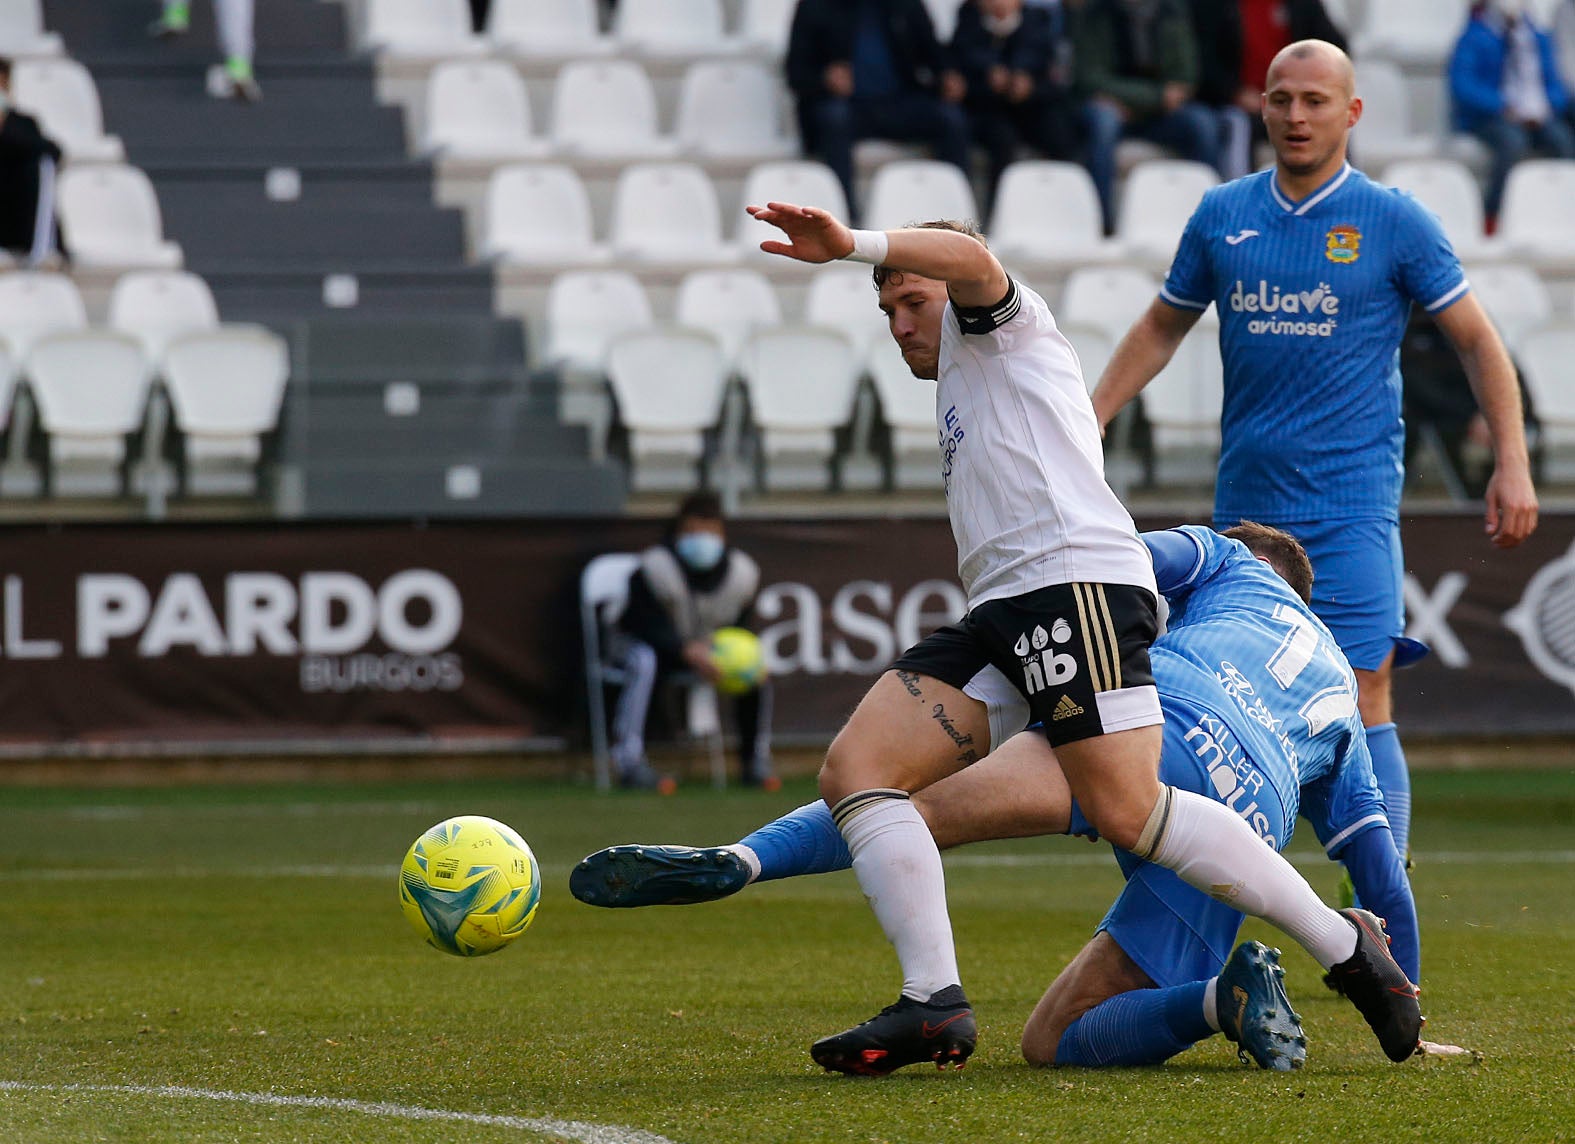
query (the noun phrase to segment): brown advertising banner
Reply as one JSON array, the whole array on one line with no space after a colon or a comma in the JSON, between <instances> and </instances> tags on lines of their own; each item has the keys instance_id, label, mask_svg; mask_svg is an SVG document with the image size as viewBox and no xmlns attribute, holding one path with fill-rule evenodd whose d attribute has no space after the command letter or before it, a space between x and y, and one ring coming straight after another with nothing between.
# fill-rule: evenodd
<instances>
[{"instance_id":1,"label":"brown advertising banner","mask_svg":"<svg viewBox=\"0 0 1575 1144\"><path fill-rule=\"evenodd\" d=\"M459 738L577 744L585 733L576 578L587 561L599 552L636 549L656 539L661 525L649 521L531 521L444 524L11 526L0 529L0 744L74 745L104 751L154 744ZM1545 517L1535 538L1520 550L1499 554L1483 540L1478 515L1409 518L1405 525L1411 634L1431 644L1435 654L1397 680L1399 716L1410 736L1575 733L1575 515ZM878 672L899 650L963 611L949 527L943 519L846 518L808 521L739 521L731 538L758 558L765 576L756 616L777 685L776 728L784 736L828 739Z\"/></svg>"}]
</instances>

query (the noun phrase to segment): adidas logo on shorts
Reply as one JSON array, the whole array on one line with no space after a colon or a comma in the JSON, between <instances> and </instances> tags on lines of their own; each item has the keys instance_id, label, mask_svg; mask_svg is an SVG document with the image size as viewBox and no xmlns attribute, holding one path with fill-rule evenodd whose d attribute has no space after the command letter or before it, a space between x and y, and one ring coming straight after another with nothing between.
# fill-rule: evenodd
<instances>
[{"instance_id":1,"label":"adidas logo on shorts","mask_svg":"<svg viewBox=\"0 0 1575 1144\"><path fill-rule=\"evenodd\" d=\"M1051 718L1053 722L1082 715L1085 713L1085 708L1077 704L1067 695L1063 694L1054 709Z\"/></svg>"}]
</instances>

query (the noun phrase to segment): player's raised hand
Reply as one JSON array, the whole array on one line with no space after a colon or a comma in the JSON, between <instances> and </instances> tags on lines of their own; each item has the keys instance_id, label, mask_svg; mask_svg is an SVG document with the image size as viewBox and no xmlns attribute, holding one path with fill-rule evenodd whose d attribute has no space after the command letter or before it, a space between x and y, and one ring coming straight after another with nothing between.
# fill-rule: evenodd
<instances>
[{"instance_id":1,"label":"player's raised hand","mask_svg":"<svg viewBox=\"0 0 1575 1144\"><path fill-rule=\"evenodd\" d=\"M765 207L745 206L752 218L771 224L782 231L789 241L764 240L759 246L762 251L812 263L823 263L843 258L853 250L854 244L851 229L822 209L770 201Z\"/></svg>"},{"instance_id":2,"label":"player's raised hand","mask_svg":"<svg viewBox=\"0 0 1575 1144\"><path fill-rule=\"evenodd\" d=\"M1538 521L1538 501L1529 473L1522 469L1496 468L1486 488L1485 529L1497 548L1513 548L1528 538L1535 529Z\"/></svg>"}]
</instances>

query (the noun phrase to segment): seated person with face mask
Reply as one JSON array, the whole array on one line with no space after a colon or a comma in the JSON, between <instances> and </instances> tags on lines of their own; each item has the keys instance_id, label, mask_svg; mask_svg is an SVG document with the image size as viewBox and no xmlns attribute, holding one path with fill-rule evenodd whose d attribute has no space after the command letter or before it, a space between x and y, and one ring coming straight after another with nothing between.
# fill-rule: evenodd
<instances>
[{"instance_id":1,"label":"seated person with face mask","mask_svg":"<svg viewBox=\"0 0 1575 1144\"><path fill-rule=\"evenodd\" d=\"M631 578L627 604L617 618L613 655L621 661L627 676L615 709L612 754L620 785L630 788L671 790L671 781L652 771L645 754L645 726L653 690L664 678L683 671L714 684L719 676L710 654L711 635L721 627L747 627L760 579L758 564L746 554L728 546L721 504L715 494L703 491L690 494L681 504L663 542L645 550ZM780 784L772 772L769 747L770 685L768 681L736 697L735 710L741 745L743 783L774 788Z\"/></svg>"}]
</instances>

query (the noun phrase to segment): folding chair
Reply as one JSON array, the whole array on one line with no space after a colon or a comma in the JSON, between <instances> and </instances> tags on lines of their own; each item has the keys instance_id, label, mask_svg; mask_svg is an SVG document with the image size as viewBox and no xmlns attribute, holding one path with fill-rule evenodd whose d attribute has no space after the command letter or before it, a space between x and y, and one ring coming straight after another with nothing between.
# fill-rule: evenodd
<instances>
[{"instance_id":1,"label":"folding chair","mask_svg":"<svg viewBox=\"0 0 1575 1144\"><path fill-rule=\"evenodd\" d=\"M612 778L608 720L604 690L606 684L623 685L626 676L622 667L605 659L606 620L624 606L630 577L641 561L634 553L608 553L593 558L582 571L580 583L580 609L595 784L600 791L610 790ZM673 681L686 689L686 724L689 737L705 742L713 786L720 789L726 786L726 763L718 701L714 687L691 676L677 676Z\"/></svg>"}]
</instances>

